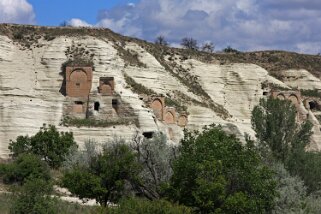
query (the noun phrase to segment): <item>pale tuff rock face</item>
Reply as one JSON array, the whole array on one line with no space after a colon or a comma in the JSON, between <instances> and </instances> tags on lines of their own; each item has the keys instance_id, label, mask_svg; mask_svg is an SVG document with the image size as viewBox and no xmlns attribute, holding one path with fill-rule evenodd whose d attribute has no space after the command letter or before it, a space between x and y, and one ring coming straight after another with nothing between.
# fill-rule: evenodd
<instances>
[{"instance_id":1,"label":"pale tuff rock face","mask_svg":"<svg viewBox=\"0 0 321 214\"><path fill-rule=\"evenodd\" d=\"M235 63L228 63L221 65L217 60L211 63L206 63L193 59L181 60L182 56L176 54L172 62L169 56L165 56L165 62L171 63L173 71L167 68L151 53L135 42L123 42L122 48L134 55L142 66L128 64L120 55L118 49L119 45L116 41L88 36L83 37L59 36L49 41L39 39L38 44L27 49L5 36L0 36L0 157L6 158L9 152L7 148L10 140L14 140L19 135L34 135L44 123L56 125L62 131L72 131L77 142L81 145L88 139L93 139L100 143L104 142L115 137L120 137L130 140L136 132L149 133L160 131L166 134L172 142L179 142L183 135L183 127L178 126L177 122L181 113L176 108L177 115L164 121L159 121L150 107L139 94L135 93L126 81L125 75L131 78L136 82L159 95L175 97L184 97L187 115L187 129L200 129L205 125L214 123L222 125L225 129L241 138L247 133L254 136L250 121L252 109L264 95L262 84L267 82L283 88L296 85L304 89L312 87L321 89L321 81L304 70L296 71L300 76L294 80L290 78L283 82L274 78L263 68L253 64ZM113 77L114 85L113 91L119 95L122 101L128 104L137 117L139 128L135 124L127 125L117 125L105 128L95 127L67 127L60 124L65 114L66 97L60 91L63 84L62 67L69 57L70 47L81 47L92 55L93 68L91 93L96 93L101 83L101 77ZM313 116L311 117L315 125L316 136L312 148L320 149L318 143L321 136L318 120ZM228 115L224 117L217 111L216 107L223 108ZM185 77L192 79L193 84L189 85L183 82ZM217 107L203 105L204 98ZM286 71L285 75L292 76L291 71ZM198 86L202 87L199 93ZM301 108L305 109L302 103ZM309 114L314 114L309 110Z\"/></svg>"}]
</instances>

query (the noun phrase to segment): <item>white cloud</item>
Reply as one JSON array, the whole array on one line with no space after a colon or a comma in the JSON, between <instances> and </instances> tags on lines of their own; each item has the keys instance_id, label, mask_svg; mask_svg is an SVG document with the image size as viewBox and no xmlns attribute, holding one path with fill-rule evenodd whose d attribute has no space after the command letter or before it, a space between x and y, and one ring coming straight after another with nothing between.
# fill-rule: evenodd
<instances>
[{"instance_id":1,"label":"white cloud","mask_svg":"<svg viewBox=\"0 0 321 214\"><path fill-rule=\"evenodd\" d=\"M0 0L0 22L3 23L8 23L29 24L35 24L35 13L34 13L32 5L25 0Z\"/></svg>"},{"instance_id":2,"label":"white cloud","mask_svg":"<svg viewBox=\"0 0 321 214\"><path fill-rule=\"evenodd\" d=\"M70 20L67 22L67 26L68 25L76 27L92 27L92 25L82 20L77 18L74 18Z\"/></svg>"},{"instance_id":3,"label":"white cloud","mask_svg":"<svg viewBox=\"0 0 321 214\"><path fill-rule=\"evenodd\" d=\"M228 45L241 50L257 50L261 47L268 49L287 49L285 50L313 53L321 52L320 46L314 46L321 43L321 28L317 27L321 25L321 6L319 0L223 0L141 0L137 3L124 5L109 10L101 11L98 16L99 21L95 26L107 27L119 33L152 41L160 34L165 35L167 40L172 44L179 44L182 37L192 37L196 39L201 43L207 41L213 41L218 49L224 48Z\"/></svg>"}]
</instances>

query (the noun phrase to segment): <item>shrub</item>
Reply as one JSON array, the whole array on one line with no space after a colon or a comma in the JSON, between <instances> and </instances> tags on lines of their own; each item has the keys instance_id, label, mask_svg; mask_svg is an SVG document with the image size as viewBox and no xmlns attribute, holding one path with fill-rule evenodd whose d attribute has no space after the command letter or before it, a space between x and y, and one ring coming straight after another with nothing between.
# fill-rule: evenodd
<instances>
[{"instance_id":1,"label":"shrub","mask_svg":"<svg viewBox=\"0 0 321 214\"><path fill-rule=\"evenodd\" d=\"M161 35L157 37L155 41L155 44L163 46L168 46L168 42L166 40L164 36Z\"/></svg>"},{"instance_id":2,"label":"shrub","mask_svg":"<svg viewBox=\"0 0 321 214\"><path fill-rule=\"evenodd\" d=\"M20 156L11 163L5 164L1 164L0 167L0 175L5 183L16 183L23 184L26 179L33 178L48 180L50 180L50 171L48 165L37 156L32 154L21 154Z\"/></svg>"},{"instance_id":3,"label":"shrub","mask_svg":"<svg viewBox=\"0 0 321 214\"><path fill-rule=\"evenodd\" d=\"M208 43L204 43L201 49L202 49L202 51L210 53L213 53L215 48L215 45L211 42L206 42Z\"/></svg>"},{"instance_id":4,"label":"shrub","mask_svg":"<svg viewBox=\"0 0 321 214\"><path fill-rule=\"evenodd\" d=\"M40 179L36 179L27 179L24 185L18 191L13 194L15 199L10 210L10 213L15 214L35 213L40 214L53 214L57 213L55 207L55 199L51 198L50 194L52 191L52 184L44 180Z\"/></svg>"},{"instance_id":5,"label":"shrub","mask_svg":"<svg viewBox=\"0 0 321 214\"><path fill-rule=\"evenodd\" d=\"M275 172L275 177L277 184L277 188L276 188L278 195L275 199L275 205L272 213L276 214L293 213L304 213L305 205L306 205L307 189L304 184L304 183L299 177L295 176L291 176L289 172L287 171L282 163L273 162L271 165L271 169Z\"/></svg>"},{"instance_id":6,"label":"shrub","mask_svg":"<svg viewBox=\"0 0 321 214\"><path fill-rule=\"evenodd\" d=\"M224 49L223 48L223 52L228 53L238 53L241 51L237 51L239 50L233 48L229 46L227 47Z\"/></svg>"},{"instance_id":7,"label":"shrub","mask_svg":"<svg viewBox=\"0 0 321 214\"><path fill-rule=\"evenodd\" d=\"M198 50L199 48L197 44L197 40L196 40L192 38L188 38L186 37L182 39L181 44L184 48L192 50Z\"/></svg>"},{"instance_id":8,"label":"shrub","mask_svg":"<svg viewBox=\"0 0 321 214\"><path fill-rule=\"evenodd\" d=\"M15 158L21 154L26 153L31 153L37 155L47 162L50 167L57 168L61 165L64 160L66 155L70 152L70 147L76 146L76 142L74 140L72 132L58 132L55 126L51 125L47 126L44 124L36 135L30 137L28 136L18 136L16 141L11 141L9 145L9 149L12 153L12 156Z\"/></svg>"},{"instance_id":9,"label":"shrub","mask_svg":"<svg viewBox=\"0 0 321 214\"><path fill-rule=\"evenodd\" d=\"M169 202L164 200L160 200L150 201L142 199L134 198L129 198L131 199L126 199L121 201L117 207L112 207L108 208L106 213L111 214L125 214L123 213L130 214L182 214L187 214L192 213L190 209L186 207L174 204L172 204Z\"/></svg>"},{"instance_id":10,"label":"shrub","mask_svg":"<svg viewBox=\"0 0 321 214\"><path fill-rule=\"evenodd\" d=\"M321 91L320 93L317 89L309 90L304 90L302 89L300 90L302 95L304 96L311 97L321 97Z\"/></svg>"}]
</instances>

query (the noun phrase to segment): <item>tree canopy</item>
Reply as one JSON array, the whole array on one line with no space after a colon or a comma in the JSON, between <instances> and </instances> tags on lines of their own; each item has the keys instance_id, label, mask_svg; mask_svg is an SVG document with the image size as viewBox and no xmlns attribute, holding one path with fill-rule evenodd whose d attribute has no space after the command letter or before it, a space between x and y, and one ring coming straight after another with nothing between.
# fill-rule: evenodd
<instances>
[{"instance_id":1,"label":"tree canopy","mask_svg":"<svg viewBox=\"0 0 321 214\"><path fill-rule=\"evenodd\" d=\"M264 144L272 150L274 157L283 162L288 158L292 150L303 150L310 141L311 132L312 124L308 121L298 124L296 120L296 108L290 101L271 98L266 99L261 99L259 105L255 107L252 112L252 126L256 134L257 139L259 140L261 144Z\"/></svg>"},{"instance_id":2,"label":"tree canopy","mask_svg":"<svg viewBox=\"0 0 321 214\"><path fill-rule=\"evenodd\" d=\"M240 141L234 136L229 136L218 126L213 126L204 129L203 133L195 132L186 132L180 148L181 154L175 162L173 167L174 173L171 180L169 190L169 198L179 203L193 208L200 213L261 213L272 209L275 195L275 183L272 177L272 173L267 167L262 164L253 144L242 145Z\"/></svg>"},{"instance_id":3,"label":"tree canopy","mask_svg":"<svg viewBox=\"0 0 321 214\"><path fill-rule=\"evenodd\" d=\"M66 172L62 181L63 185L67 188L74 194L81 198L92 198L97 200L101 205L106 206L108 202L116 202L122 198L125 194L126 185L133 185L139 181L139 176L141 168L137 161L136 156L128 146L124 144L115 144L104 148L103 152L99 154L95 159L91 160L89 168L76 166L76 167Z\"/></svg>"},{"instance_id":4,"label":"tree canopy","mask_svg":"<svg viewBox=\"0 0 321 214\"><path fill-rule=\"evenodd\" d=\"M70 148L76 146L76 142L74 140L72 132L59 132L54 125L45 126L45 123L35 135L30 137L28 136L18 136L16 141L11 141L9 145L9 150L11 151L14 158L19 156L20 154L27 153L31 153L37 155L47 162L50 167L56 168L60 167L66 156L70 152Z\"/></svg>"}]
</instances>

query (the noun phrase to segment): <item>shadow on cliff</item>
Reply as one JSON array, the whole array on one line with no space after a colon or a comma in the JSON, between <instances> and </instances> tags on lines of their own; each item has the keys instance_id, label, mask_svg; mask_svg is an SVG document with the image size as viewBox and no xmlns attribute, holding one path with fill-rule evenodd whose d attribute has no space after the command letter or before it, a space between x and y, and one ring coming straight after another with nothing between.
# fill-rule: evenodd
<instances>
[{"instance_id":1,"label":"shadow on cliff","mask_svg":"<svg viewBox=\"0 0 321 214\"><path fill-rule=\"evenodd\" d=\"M71 61L67 61L63 63L61 67L61 71L60 71L59 75L63 77L62 85L61 86L59 92L64 96L66 96L66 68L70 62Z\"/></svg>"}]
</instances>

